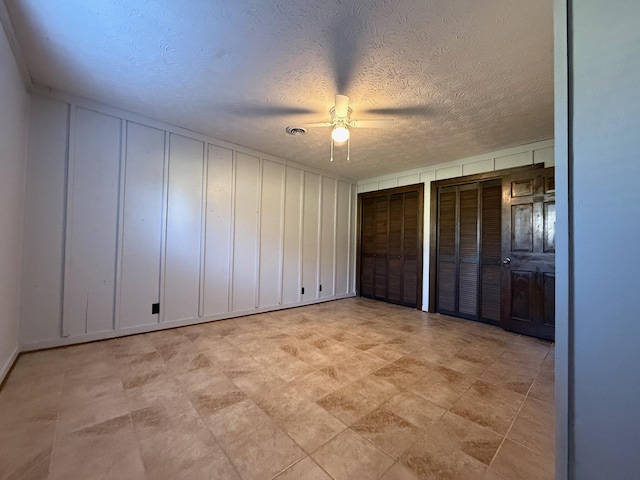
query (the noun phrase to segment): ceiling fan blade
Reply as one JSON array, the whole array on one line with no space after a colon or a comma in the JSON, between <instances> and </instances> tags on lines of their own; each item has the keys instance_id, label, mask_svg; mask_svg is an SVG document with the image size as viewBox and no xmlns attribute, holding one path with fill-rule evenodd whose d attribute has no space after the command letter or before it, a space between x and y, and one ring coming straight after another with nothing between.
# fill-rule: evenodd
<instances>
[{"instance_id":1,"label":"ceiling fan blade","mask_svg":"<svg viewBox=\"0 0 640 480\"><path fill-rule=\"evenodd\" d=\"M316 113L318 112L306 108L285 106L281 105L249 105L237 104L235 105L219 105L218 108L230 113L239 115L264 117L273 116L279 116L298 115Z\"/></svg>"},{"instance_id":2,"label":"ceiling fan blade","mask_svg":"<svg viewBox=\"0 0 640 480\"><path fill-rule=\"evenodd\" d=\"M414 116L412 115L423 116L430 116L435 113L433 108L429 106L425 105L415 105L417 106L398 107L380 108L376 108L364 110L364 112L373 114L386 115L394 115L398 116L403 115Z\"/></svg>"},{"instance_id":3,"label":"ceiling fan blade","mask_svg":"<svg viewBox=\"0 0 640 480\"><path fill-rule=\"evenodd\" d=\"M345 95L337 94L335 96L335 113L336 117L347 117L348 113L349 97Z\"/></svg>"},{"instance_id":4,"label":"ceiling fan blade","mask_svg":"<svg viewBox=\"0 0 640 480\"><path fill-rule=\"evenodd\" d=\"M393 126L396 122L392 119L376 119L374 120L367 120L351 121L350 126L358 128L387 128Z\"/></svg>"},{"instance_id":5,"label":"ceiling fan blade","mask_svg":"<svg viewBox=\"0 0 640 480\"><path fill-rule=\"evenodd\" d=\"M305 128L313 128L326 127L330 127L334 125L333 123L329 122L322 122L318 123L308 123L304 124L296 125L296 127Z\"/></svg>"}]
</instances>

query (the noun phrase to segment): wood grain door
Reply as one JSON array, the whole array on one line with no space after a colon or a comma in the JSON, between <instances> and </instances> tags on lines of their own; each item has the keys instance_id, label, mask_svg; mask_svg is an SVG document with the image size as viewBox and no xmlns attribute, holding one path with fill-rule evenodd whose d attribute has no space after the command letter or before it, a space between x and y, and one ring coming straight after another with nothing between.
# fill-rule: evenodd
<instances>
[{"instance_id":1,"label":"wood grain door","mask_svg":"<svg viewBox=\"0 0 640 480\"><path fill-rule=\"evenodd\" d=\"M550 340L554 340L555 315L555 202L554 169L549 168L513 174L503 178L502 206L503 204L502 267L502 327L508 330Z\"/></svg>"},{"instance_id":2,"label":"wood grain door","mask_svg":"<svg viewBox=\"0 0 640 480\"><path fill-rule=\"evenodd\" d=\"M420 308L422 300L422 243L423 189L422 184L362 194L359 195L360 240L359 244L357 286L359 295L393 303Z\"/></svg>"},{"instance_id":3,"label":"wood grain door","mask_svg":"<svg viewBox=\"0 0 640 480\"><path fill-rule=\"evenodd\" d=\"M502 190L500 179L481 182L475 182L438 188L437 233L437 294L436 311L450 315L499 325L501 308L501 202Z\"/></svg>"}]
</instances>

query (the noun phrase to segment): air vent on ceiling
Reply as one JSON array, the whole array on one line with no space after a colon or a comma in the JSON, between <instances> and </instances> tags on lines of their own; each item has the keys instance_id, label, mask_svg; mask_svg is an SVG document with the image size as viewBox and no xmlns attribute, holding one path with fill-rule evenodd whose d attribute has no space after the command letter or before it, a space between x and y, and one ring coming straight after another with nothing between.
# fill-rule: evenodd
<instances>
[{"instance_id":1,"label":"air vent on ceiling","mask_svg":"<svg viewBox=\"0 0 640 480\"><path fill-rule=\"evenodd\" d=\"M286 127L286 132L291 135L303 135L307 133L307 130L303 128L299 127L293 127L290 126Z\"/></svg>"}]
</instances>

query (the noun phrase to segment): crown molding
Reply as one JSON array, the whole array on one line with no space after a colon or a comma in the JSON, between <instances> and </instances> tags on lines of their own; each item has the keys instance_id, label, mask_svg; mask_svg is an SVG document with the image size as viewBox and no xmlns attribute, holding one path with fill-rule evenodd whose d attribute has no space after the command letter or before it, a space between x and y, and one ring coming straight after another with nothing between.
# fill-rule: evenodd
<instances>
[{"instance_id":1,"label":"crown molding","mask_svg":"<svg viewBox=\"0 0 640 480\"><path fill-rule=\"evenodd\" d=\"M6 4L5 0L0 0L0 23L5 33L19 70L25 84L26 89L30 92L32 88L32 80L30 75L23 55L22 54L18 40L10 14Z\"/></svg>"}]
</instances>

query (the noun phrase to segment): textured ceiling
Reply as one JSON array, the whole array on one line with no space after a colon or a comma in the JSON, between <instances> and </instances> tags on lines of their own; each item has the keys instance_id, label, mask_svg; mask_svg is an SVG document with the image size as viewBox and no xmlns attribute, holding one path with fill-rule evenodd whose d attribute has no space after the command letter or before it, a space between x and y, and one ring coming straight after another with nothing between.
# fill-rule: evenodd
<instances>
[{"instance_id":1,"label":"textured ceiling","mask_svg":"<svg viewBox=\"0 0 640 480\"><path fill-rule=\"evenodd\" d=\"M261 151L356 179L363 179L553 137L553 51L552 0L159 0L153 1L103 0L95 3L84 0L5 0L33 83L92 99ZM329 164L330 129L312 129L304 136L289 136L284 129L289 125L328 121L335 92L351 96L352 119L394 118L393 128L352 130L351 163L345 163L346 151L337 148L335 163Z\"/></svg>"}]
</instances>

